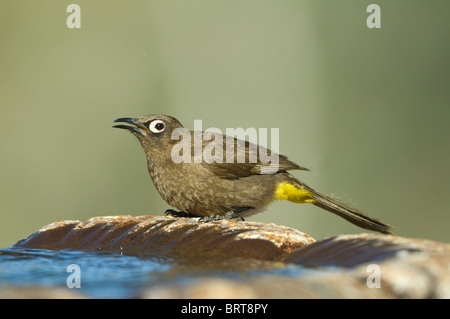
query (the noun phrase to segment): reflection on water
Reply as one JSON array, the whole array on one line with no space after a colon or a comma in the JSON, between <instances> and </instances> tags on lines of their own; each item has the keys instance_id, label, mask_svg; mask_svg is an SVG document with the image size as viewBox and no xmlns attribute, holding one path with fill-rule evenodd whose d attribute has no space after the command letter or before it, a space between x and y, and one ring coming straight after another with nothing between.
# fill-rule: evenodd
<instances>
[{"instance_id":1,"label":"reflection on water","mask_svg":"<svg viewBox=\"0 0 450 319\"><path fill-rule=\"evenodd\" d=\"M38 249L7 248L0 250L0 289L7 286L19 287L42 286L52 287L57 286L65 288L67 279L73 273L67 271L67 267L72 264L78 265L80 270L81 289L73 289L87 297L100 298L129 298L137 295L140 289L158 284L173 283L188 284L200 277L211 276L236 279L242 281L258 275L273 274L288 276L299 276L305 273L305 269L299 266L286 266L282 264L240 259L215 262L208 262L204 261L197 264L184 264L174 260L150 255L140 256L130 256L107 252L64 250L56 251L52 250Z\"/></svg>"},{"instance_id":2,"label":"reflection on water","mask_svg":"<svg viewBox=\"0 0 450 319\"><path fill-rule=\"evenodd\" d=\"M81 288L80 292L92 297L111 298L118 298L130 296L135 290L158 280L158 274L165 271L171 267L169 261L154 257L141 258L111 253L76 251L66 250L56 251L40 249L22 249L11 248L0 250L0 286L61 286L66 287L66 281L71 272L67 272L67 265L76 264L80 267Z\"/></svg>"}]
</instances>

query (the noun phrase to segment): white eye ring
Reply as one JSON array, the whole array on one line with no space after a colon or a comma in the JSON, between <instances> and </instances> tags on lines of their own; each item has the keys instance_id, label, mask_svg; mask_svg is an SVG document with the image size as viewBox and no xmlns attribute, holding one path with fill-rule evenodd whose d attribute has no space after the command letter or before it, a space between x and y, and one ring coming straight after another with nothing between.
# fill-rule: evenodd
<instances>
[{"instance_id":1,"label":"white eye ring","mask_svg":"<svg viewBox=\"0 0 450 319\"><path fill-rule=\"evenodd\" d=\"M165 129L165 123L161 120L153 120L149 125L149 130L154 133L160 133L164 131Z\"/></svg>"}]
</instances>

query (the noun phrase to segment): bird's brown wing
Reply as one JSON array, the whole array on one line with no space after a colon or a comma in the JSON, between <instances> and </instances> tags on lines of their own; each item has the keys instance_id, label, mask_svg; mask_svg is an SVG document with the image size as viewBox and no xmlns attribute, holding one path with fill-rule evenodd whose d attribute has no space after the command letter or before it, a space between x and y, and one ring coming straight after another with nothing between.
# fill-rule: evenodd
<instances>
[{"instance_id":1,"label":"bird's brown wing","mask_svg":"<svg viewBox=\"0 0 450 319\"><path fill-rule=\"evenodd\" d=\"M227 179L236 179L252 175L269 174L291 170L309 170L288 160L286 156L275 153L270 150L252 143L224 135L214 134L214 137L210 137L202 140L202 152L203 157L202 164L217 176ZM195 152L193 142L191 155L194 156ZM222 148L222 154L219 153Z\"/></svg>"}]
</instances>

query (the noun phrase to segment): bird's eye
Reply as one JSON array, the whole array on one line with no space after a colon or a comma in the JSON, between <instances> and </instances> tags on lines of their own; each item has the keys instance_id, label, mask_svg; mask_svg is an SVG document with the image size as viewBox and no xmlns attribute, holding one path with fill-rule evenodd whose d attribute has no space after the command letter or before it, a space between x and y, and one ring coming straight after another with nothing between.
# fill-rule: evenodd
<instances>
[{"instance_id":1,"label":"bird's eye","mask_svg":"<svg viewBox=\"0 0 450 319\"><path fill-rule=\"evenodd\" d=\"M153 120L149 125L149 130L154 133L160 133L164 131L165 129L165 123L163 121L159 120Z\"/></svg>"}]
</instances>

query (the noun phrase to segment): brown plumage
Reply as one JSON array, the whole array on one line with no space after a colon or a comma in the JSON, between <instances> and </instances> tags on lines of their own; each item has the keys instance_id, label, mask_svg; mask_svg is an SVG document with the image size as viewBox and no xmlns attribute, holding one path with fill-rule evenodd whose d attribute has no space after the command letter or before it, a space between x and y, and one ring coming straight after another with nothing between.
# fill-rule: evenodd
<instances>
[{"instance_id":1,"label":"brown plumage","mask_svg":"<svg viewBox=\"0 0 450 319\"><path fill-rule=\"evenodd\" d=\"M164 200L170 205L178 210L196 216L224 215L246 217L265 210L270 203L279 198L280 185L288 185L297 197L293 199L289 195L287 199L295 202L308 202L340 216L358 226L383 233L390 233L393 227L366 215L330 197L317 192L288 173L291 170L308 170L290 161L287 157L245 141L223 135L200 132L190 132L182 126L180 122L173 117L162 115L148 115L138 119L130 118L121 118L114 121L127 123L132 125L118 125L114 127L128 130L139 139L146 155L149 173L156 188ZM276 170L266 158L271 156L278 159ZM234 161L226 164L227 150L232 152ZM211 154L211 158L203 157L205 148L209 151L206 155ZM227 142L234 147L226 149ZM201 144L195 142L197 137ZM306 196L304 201L302 196Z\"/></svg>"}]
</instances>

